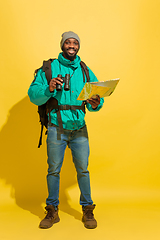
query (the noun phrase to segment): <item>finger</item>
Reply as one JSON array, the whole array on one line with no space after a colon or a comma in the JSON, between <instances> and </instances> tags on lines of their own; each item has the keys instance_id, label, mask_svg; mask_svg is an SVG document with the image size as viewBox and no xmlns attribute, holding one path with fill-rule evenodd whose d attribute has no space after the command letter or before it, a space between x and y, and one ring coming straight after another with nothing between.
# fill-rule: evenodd
<instances>
[{"instance_id":1,"label":"finger","mask_svg":"<svg viewBox=\"0 0 160 240\"><path fill-rule=\"evenodd\" d=\"M64 83L59 80L60 79L59 77L57 81L57 78L55 78L51 80L50 84L55 84L56 86L56 83L61 85L62 87L63 84Z\"/></svg>"},{"instance_id":2,"label":"finger","mask_svg":"<svg viewBox=\"0 0 160 240\"><path fill-rule=\"evenodd\" d=\"M61 78L57 77L50 80L52 81L49 82L54 82L58 81L63 83L63 80Z\"/></svg>"},{"instance_id":3,"label":"finger","mask_svg":"<svg viewBox=\"0 0 160 240\"><path fill-rule=\"evenodd\" d=\"M61 85L62 87L63 84L64 83L56 79L55 81L56 83Z\"/></svg>"},{"instance_id":4,"label":"finger","mask_svg":"<svg viewBox=\"0 0 160 240\"><path fill-rule=\"evenodd\" d=\"M98 107L99 103L98 101L94 101L89 99L87 101L90 105L91 103L92 108L94 108Z\"/></svg>"},{"instance_id":5,"label":"finger","mask_svg":"<svg viewBox=\"0 0 160 240\"><path fill-rule=\"evenodd\" d=\"M98 100L93 98L94 99L90 99L91 102L95 104L98 104L100 102Z\"/></svg>"},{"instance_id":6,"label":"finger","mask_svg":"<svg viewBox=\"0 0 160 240\"><path fill-rule=\"evenodd\" d=\"M89 105L90 103L93 108L98 106L99 105L91 101L88 101Z\"/></svg>"},{"instance_id":7,"label":"finger","mask_svg":"<svg viewBox=\"0 0 160 240\"><path fill-rule=\"evenodd\" d=\"M95 99L94 99L97 104L101 103L100 102L100 98L99 95L95 95L98 97Z\"/></svg>"},{"instance_id":8,"label":"finger","mask_svg":"<svg viewBox=\"0 0 160 240\"><path fill-rule=\"evenodd\" d=\"M58 77L54 78L57 80L58 80L58 81L63 83L63 79L62 79Z\"/></svg>"},{"instance_id":9,"label":"finger","mask_svg":"<svg viewBox=\"0 0 160 240\"><path fill-rule=\"evenodd\" d=\"M97 95L96 94L98 101L100 101L100 97L101 96Z\"/></svg>"}]
</instances>

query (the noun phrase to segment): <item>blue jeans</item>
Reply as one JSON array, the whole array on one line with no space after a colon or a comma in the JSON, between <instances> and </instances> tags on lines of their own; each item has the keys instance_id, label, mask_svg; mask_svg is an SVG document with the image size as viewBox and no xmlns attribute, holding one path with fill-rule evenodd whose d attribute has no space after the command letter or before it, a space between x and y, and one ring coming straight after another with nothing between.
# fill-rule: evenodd
<instances>
[{"instance_id":1,"label":"blue jeans","mask_svg":"<svg viewBox=\"0 0 160 240\"><path fill-rule=\"evenodd\" d=\"M80 197L80 205L86 206L94 204L91 198L90 184L89 171L87 170L88 166L89 148L88 135L86 126L78 130L64 130L64 134L60 135L58 126L49 126L48 129L47 143L48 165L48 169L47 180L49 196L46 200L46 204L55 206L55 207L59 205L59 187L60 171L62 166L64 155L65 150L67 145L71 149L73 160L77 173L77 178L81 194ZM57 136L61 136L60 141Z\"/></svg>"}]
</instances>

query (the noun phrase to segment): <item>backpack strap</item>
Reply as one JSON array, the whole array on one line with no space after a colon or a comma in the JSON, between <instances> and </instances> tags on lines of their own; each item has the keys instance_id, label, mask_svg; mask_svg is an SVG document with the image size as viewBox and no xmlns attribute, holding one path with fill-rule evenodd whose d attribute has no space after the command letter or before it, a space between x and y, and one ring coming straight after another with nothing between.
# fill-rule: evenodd
<instances>
[{"instance_id":1,"label":"backpack strap","mask_svg":"<svg viewBox=\"0 0 160 240\"><path fill-rule=\"evenodd\" d=\"M42 144L42 136L44 124L42 124L41 127L41 131L39 141L38 147L39 149Z\"/></svg>"},{"instance_id":2,"label":"backpack strap","mask_svg":"<svg viewBox=\"0 0 160 240\"><path fill-rule=\"evenodd\" d=\"M75 110L82 110L85 114L85 104L83 101L82 105L78 106L80 105L58 105L58 100L52 97L48 100L47 105L47 114L48 112L50 117L50 112L54 109L55 109L55 113L57 114L58 125L59 123L60 134L63 134L64 133L63 129L62 118L61 120L61 115L60 111L65 110L72 110L76 112L77 114L77 119L78 117L78 112ZM51 120L49 116L49 124L51 124Z\"/></svg>"},{"instance_id":3,"label":"backpack strap","mask_svg":"<svg viewBox=\"0 0 160 240\"><path fill-rule=\"evenodd\" d=\"M45 73L46 78L48 83L49 84L52 78L51 65L52 61L56 59L50 59L46 61L43 61L43 66L36 70L35 71L34 75L35 74L39 71L38 70L42 68L42 69ZM42 144L42 135L44 126L44 124L47 129L47 123L45 122L46 108L46 104L45 104L41 107L40 105L38 108L39 110L38 111L40 115L40 108L42 108L41 112L42 111L43 111L42 114L40 121L41 123L41 130L39 142L38 147L39 149ZM43 115L43 120L42 118Z\"/></svg>"},{"instance_id":4,"label":"backpack strap","mask_svg":"<svg viewBox=\"0 0 160 240\"><path fill-rule=\"evenodd\" d=\"M91 82L90 81L89 71L86 64L82 61L80 63L82 70L83 76L83 80L85 83L85 76L86 74L87 82ZM85 74L84 75L84 73L85 73Z\"/></svg>"},{"instance_id":5,"label":"backpack strap","mask_svg":"<svg viewBox=\"0 0 160 240\"><path fill-rule=\"evenodd\" d=\"M79 118L78 113L76 110L82 110L85 114L85 105L83 101L82 105L79 106L75 105L57 105L56 108L58 109L57 112L57 116L60 132L62 135L64 132L62 122L60 110L71 110L75 111L76 115L77 113L77 118Z\"/></svg>"},{"instance_id":6,"label":"backpack strap","mask_svg":"<svg viewBox=\"0 0 160 240\"><path fill-rule=\"evenodd\" d=\"M42 68L45 73L46 78L48 83L49 84L52 78L51 66L51 62L56 59L50 59L46 61L43 61L43 67Z\"/></svg>"},{"instance_id":7,"label":"backpack strap","mask_svg":"<svg viewBox=\"0 0 160 240\"><path fill-rule=\"evenodd\" d=\"M44 59L43 64L44 65L39 68L35 70L34 75L36 75L38 71L42 68L45 73L48 83L49 83L52 77L51 68L51 62L55 60L56 58L52 59L50 59L46 61ZM83 76L83 80L85 83L85 76L86 74L87 82L91 81L90 80L89 71L86 64L82 61L80 63L82 70Z\"/></svg>"}]
</instances>

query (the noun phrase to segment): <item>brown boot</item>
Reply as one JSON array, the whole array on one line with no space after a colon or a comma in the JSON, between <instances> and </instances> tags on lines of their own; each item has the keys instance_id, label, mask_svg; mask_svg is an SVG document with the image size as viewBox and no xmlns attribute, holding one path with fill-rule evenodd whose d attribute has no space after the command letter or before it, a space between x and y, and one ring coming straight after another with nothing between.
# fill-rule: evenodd
<instances>
[{"instance_id":1,"label":"brown boot","mask_svg":"<svg viewBox=\"0 0 160 240\"><path fill-rule=\"evenodd\" d=\"M83 210L82 208L83 211L83 215L82 220L84 222L84 226L89 229L93 229L97 227L97 222L95 218L94 217L93 211L96 205L90 205L86 206Z\"/></svg>"},{"instance_id":2,"label":"brown boot","mask_svg":"<svg viewBox=\"0 0 160 240\"><path fill-rule=\"evenodd\" d=\"M39 227L45 229L52 227L53 224L59 222L60 220L59 216L58 215L58 206L56 211L53 205L48 205L50 206L46 206L45 208L47 212L47 214L45 218L41 221Z\"/></svg>"}]
</instances>

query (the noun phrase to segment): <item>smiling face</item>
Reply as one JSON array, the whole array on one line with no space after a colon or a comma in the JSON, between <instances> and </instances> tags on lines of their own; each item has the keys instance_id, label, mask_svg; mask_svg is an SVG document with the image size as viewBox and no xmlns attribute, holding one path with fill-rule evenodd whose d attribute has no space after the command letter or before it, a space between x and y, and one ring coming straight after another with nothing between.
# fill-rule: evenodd
<instances>
[{"instance_id":1,"label":"smiling face","mask_svg":"<svg viewBox=\"0 0 160 240\"><path fill-rule=\"evenodd\" d=\"M64 43L62 48L63 52L63 54L64 58L69 59L71 61L73 61L76 57L77 52L78 54L79 47L79 43L76 39L72 38L68 38L70 39L66 39Z\"/></svg>"}]
</instances>

